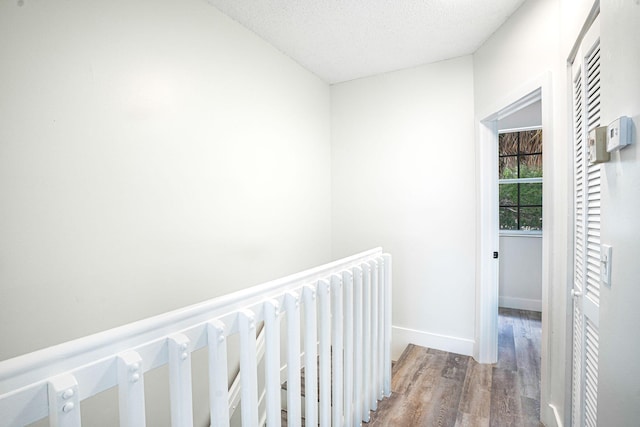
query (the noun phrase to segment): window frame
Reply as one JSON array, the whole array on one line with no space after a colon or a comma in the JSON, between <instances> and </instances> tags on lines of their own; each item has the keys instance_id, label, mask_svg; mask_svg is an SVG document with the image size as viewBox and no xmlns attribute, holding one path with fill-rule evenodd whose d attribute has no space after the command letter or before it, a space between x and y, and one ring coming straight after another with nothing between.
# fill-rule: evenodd
<instances>
[{"instance_id":1,"label":"window frame","mask_svg":"<svg viewBox=\"0 0 640 427\"><path fill-rule=\"evenodd\" d=\"M500 228L500 223L498 223L499 236L515 236L538 237L542 237L543 229L537 230L509 230ZM512 184L543 183L543 177L525 178L515 178L499 179L499 171L495 171L498 176L498 193L501 184ZM501 134L525 132L528 131L538 130L542 131L542 125L537 126L521 127L517 128L501 129L498 130L498 141ZM501 155L498 147L498 160L502 157L514 157L517 159L518 169L519 174L519 160L521 156L519 148L516 155ZM521 207L539 207L544 210L542 201L540 205L520 205L520 201L518 196L518 203L515 207L519 209ZM523 155L538 155L542 156L544 152L531 153L527 153ZM502 207L509 207L507 206L501 206L498 201L498 211Z\"/></svg>"}]
</instances>

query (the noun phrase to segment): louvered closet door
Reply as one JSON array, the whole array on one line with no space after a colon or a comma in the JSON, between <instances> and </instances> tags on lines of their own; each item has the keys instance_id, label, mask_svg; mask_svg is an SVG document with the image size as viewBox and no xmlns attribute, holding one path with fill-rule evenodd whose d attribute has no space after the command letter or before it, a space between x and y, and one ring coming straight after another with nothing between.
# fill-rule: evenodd
<instances>
[{"instance_id":1,"label":"louvered closet door","mask_svg":"<svg viewBox=\"0 0 640 427\"><path fill-rule=\"evenodd\" d=\"M572 67L573 83L574 135L574 229L575 247L573 295L572 427L597 427L598 342L599 305L601 272L600 251L600 194L601 166L589 164L587 150L588 133L600 125L600 68L599 19L596 20L584 38L580 49Z\"/></svg>"}]
</instances>

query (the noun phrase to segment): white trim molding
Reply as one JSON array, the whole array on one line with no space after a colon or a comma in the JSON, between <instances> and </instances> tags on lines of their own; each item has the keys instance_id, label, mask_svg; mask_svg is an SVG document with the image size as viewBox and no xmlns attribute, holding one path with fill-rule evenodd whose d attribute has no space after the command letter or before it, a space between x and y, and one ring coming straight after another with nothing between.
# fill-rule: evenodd
<instances>
[{"instance_id":1,"label":"white trim molding","mask_svg":"<svg viewBox=\"0 0 640 427\"><path fill-rule=\"evenodd\" d=\"M541 312L542 310L542 300L531 299L514 297L500 296L499 299L499 307L532 311Z\"/></svg>"},{"instance_id":2,"label":"white trim molding","mask_svg":"<svg viewBox=\"0 0 640 427\"><path fill-rule=\"evenodd\" d=\"M542 125L537 125L535 126L530 126L513 128L501 129L498 130L498 134L502 134L509 133L525 131L536 130L540 130L542 129Z\"/></svg>"},{"instance_id":3,"label":"white trim molding","mask_svg":"<svg viewBox=\"0 0 640 427\"><path fill-rule=\"evenodd\" d=\"M551 404L548 405L553 414L553 419L555 422L555 427L564 427L564 425L560 415L556 406ZM547 427L551 427L553 426L549 426Z\"/></svg>"},{"instance_id":4,"label":"white trim molding","mask_svg":"<svg viewBox=\"0 0 640 427\"><path fill-rule=\"evenodd\" d=\"M444 335L406 328L397 326L392 326L392 357L395 361L404 350L408 344L414 344L425 347L473 357L475 342L474 340Z\"/></svg>"},{"instance_id":5,"label":"white trim molding","mask_svg":"<svg viewBox=\"0 0 640 427\"><path fill-rule=\"evenodd\" d=\"M499 237L523 237L538 238L542 238L542 231L535 230L499 230Z\"/></svg>"},{"instance_id":6,"label":"white trim molding","mask_svg":"<svg viewBox=\"0 0 640 427\"><path fill-rule=\"evenodd\" d=\"M476 293L477 297L476 326L476 347L474 352L480 363L495 363L497 359L497 343L498 271L495 260L491 258L491 251L498 251L497 202L497 179L495 175L496 167L498 132L496 124L498 120L541 99L543 139L543 206L552 206L552 193L551 186L554 181L552 151L548 148L554 146L553 88L551 71L547 71L513 91L507 97L497 101L490 107L476 115L477 133L476 163L478 171L477 227L477 254ZM550 303L548 297L551 285L551 269L552 257L550 243L550 237L554 228L554 220L551 209L543 209L542 274L542 312L549 313ZM549 316L542 316L541 367L541 406L547 408L550 398L550 339Z\"/></svg>"}]
</instances>

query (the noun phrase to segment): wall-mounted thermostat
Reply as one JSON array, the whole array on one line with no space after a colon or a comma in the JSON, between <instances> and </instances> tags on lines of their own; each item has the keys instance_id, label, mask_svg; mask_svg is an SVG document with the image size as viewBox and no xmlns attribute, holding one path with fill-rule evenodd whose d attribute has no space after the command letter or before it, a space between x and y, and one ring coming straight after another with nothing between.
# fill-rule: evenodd
<instances>
[{"instance_id":1,"label":"wall-mounted thermostat","mask_svg":"<svg viewBox=\"0 0 640 427\"><path fill-rule=\"evenodd\" d=\"M588 158L590 164L594 164L606 162L610 160L610 155L607 151L607 127L602 126L594 129L589 133L588 140Z\"/></svg>"},{"instance_id":2,"label":"wall-mounted thermostat","mask_svg":"<svg viewBox=\"0 0 640 427\"><path fill-rule=\"evenodd\" d=\"M610 152L623 148L631 143L631 121L629 117L622 116L609 124L607 132L607 151Z\"/></svg>"}]
</instances>

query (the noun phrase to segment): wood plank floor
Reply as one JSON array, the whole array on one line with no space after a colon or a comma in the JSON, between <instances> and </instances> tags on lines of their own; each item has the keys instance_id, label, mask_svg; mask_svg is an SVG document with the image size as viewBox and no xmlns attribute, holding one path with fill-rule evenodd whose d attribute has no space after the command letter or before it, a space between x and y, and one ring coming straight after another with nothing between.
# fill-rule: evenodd
<instances>
[{"instance_id":1,"label":"wood plank floor","mask_svg":"<svg viewBox=\"0 0 640 427\"><path fill-rule=\"evenodd\" d=\"M507 427L539 427L540 391L540 358L541 318L540 313L500 308L499 327L499 352L498 363L494 365L480 365L471 357L410 345L394 366L391 397L379 403L377 412L373 413L369 426Z\"/></svg>"}]
</instances>

